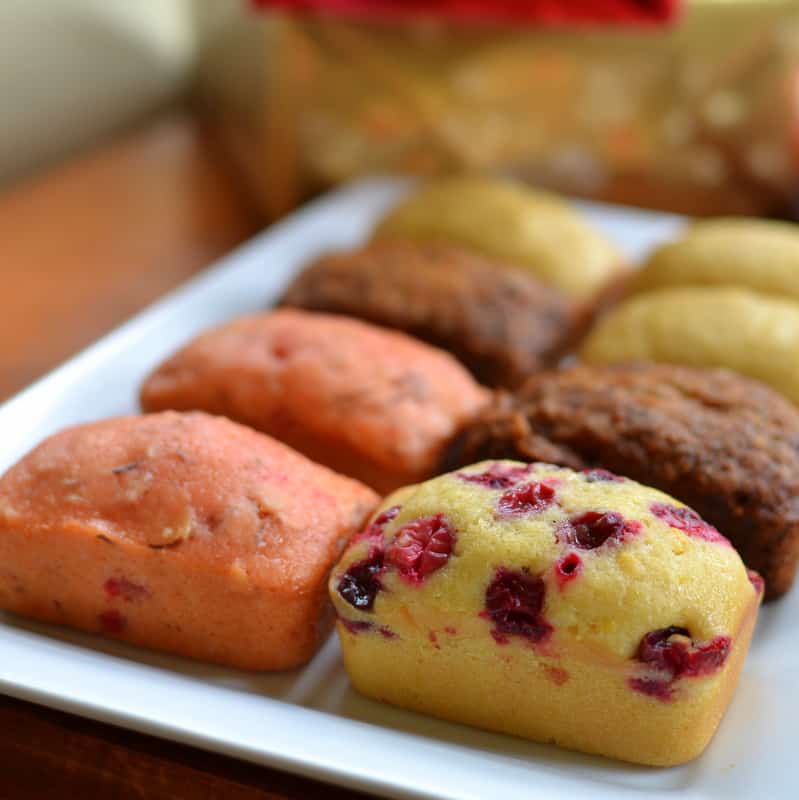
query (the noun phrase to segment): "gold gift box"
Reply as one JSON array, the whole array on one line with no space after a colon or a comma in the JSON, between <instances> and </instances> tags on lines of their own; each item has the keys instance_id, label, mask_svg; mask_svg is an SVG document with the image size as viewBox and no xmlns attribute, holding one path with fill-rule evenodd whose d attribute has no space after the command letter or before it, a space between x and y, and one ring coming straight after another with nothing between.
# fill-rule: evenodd
<instances>
[{"instance_id":1,"label":"gold gift box","mask_svg":"<svg viewBox=\"0 0 799 800\"><path fill-rule=\"evenodd\" d=\"M429 174L482 170L514 175L570 193L694 213L790 214L799 186L799 4L798 0L688 0L679 21L667 27L564 30L452 25L439 20L391 24L255 13L239 0L202 0L196 5L202 41L201 97L269 217L279 216L319 189L367 173Z\"/></svg>"}]
</instances>

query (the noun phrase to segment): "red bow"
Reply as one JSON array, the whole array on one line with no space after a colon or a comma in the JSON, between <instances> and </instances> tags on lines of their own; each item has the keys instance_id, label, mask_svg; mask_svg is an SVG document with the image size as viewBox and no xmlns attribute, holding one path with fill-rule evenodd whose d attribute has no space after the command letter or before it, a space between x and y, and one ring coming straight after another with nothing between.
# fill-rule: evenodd
<instances>
[{"instance_id":1,"label":"red bow","mask_svg":"<svg viewBox=\"0 0 799 800\"><path fill-rule=\"evenodd\" d=\"M415 17L437 17L466 22L484 22L559 25L603 23L624 23L647 24L661 23L674 19L679 9L680 0L249 0L255 8L281 8L286 10L388 20Z\"/></svg>"}]
</instances>

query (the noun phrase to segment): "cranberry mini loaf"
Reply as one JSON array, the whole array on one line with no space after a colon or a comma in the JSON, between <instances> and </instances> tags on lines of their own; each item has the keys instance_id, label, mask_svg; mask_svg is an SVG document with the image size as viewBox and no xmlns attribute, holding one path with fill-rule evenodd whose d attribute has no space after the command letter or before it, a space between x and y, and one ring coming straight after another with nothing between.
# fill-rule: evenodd
<instances>
[{"instance_id":1,"label":"cranberry mini loaf","mask_svg":"<svg viewBox=\"0 0 799 800\"><path fill-rule=\"evenodd\" d=\"M442 470L493 457L550 462L576 469L605 468L674 495L727 535L747 565L759 572L766 581L766 599L778 597L791 587L799 562L799 409L765 385L725 370L647 363L581 366L536 374L514 395L503 394L454 440Z\"/></svg>"},{"instance_id":2,"label":"cranberry mini loaf","mask_svg":"<svg viewBox=\"0 0 799 800\"><path fill-rule=\"evenodd\" d=\"M47 439L0 477L0 607L37 619L67 625L159 650L248 669L263 670L290 668L308 660L333 624L325 585L330 570L352 532L358 530L379 499L370 489L311 462L279 442L222 418L170 412L156 415L110 419L65 430Z\"/></svg>"},{"instance_id":3,"label":"cranberry mini loaf","mask_svg":"<svg viewBox=\"0 0 799 800\"><path fill-rule=\"evenodd\" d=\"M458 427L473 417L488 402L489 395L452 356L408 336L345 317L284 309L233 321L198 337L157 369L146 381L140 395L145 411L197 409L223 415L280 439L321 463L359 479L383 492L432 476L446 444Z\"/></svg>"},{"instance_id":4,"label":"cranberry mini loaf","mask_svg":"<svg viewBox=\"0 0 799 800\"><path fill-rule=\"evenodd\" d=\"M690 509L662 493L604 471L577 472L544 464L501 461L480 463L403 490L386 499L369 526L353 540L331 575L330 590L339 618L337 626L347 670L355 687L372 698L464 723L643 764L673 766L698 756L708 744L728 705L746 655L761 598L762 580L747 570L727 540Z\"/></svg>"},{"instance_id":5,"label":"cranberry mini loaf","mask_svg":"<svg viewBox=\"0 0 799 800\"><path fill-rule=\"evenodd\" d=\"M444 243L391 240L372 242L359 250L325 255L303 272L286 291L283 304L319 311L346 314L406 332L454 354L484 385L516 387L531 374L556 362L579 337L590 316L589 310L553 287L545 285L527 271L507 267L479 255Z\"/></svg>"},{"instance_id":6,"label":"cranberry mini loaf","mask_svg":"<svg viewBox=\"0 0 799 800\"><path fill-rule=\"evenodd\" d=\"M529 271L543 282L560 289L571 297L582 299L592 298L626 272L622 253L570 205L558 196L517 182L482 176L460 176L431 179L397 204L376 227L375 236L380 239L438 240L452 243Z\"/></svg>"}]
</instances>

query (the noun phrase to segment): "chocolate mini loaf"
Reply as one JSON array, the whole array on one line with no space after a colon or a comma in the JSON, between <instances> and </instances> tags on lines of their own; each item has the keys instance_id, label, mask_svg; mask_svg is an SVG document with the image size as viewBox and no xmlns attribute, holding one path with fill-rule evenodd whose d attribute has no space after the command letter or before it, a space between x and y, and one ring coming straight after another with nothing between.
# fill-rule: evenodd
<instances>
[{"instance_id":1,"label":"chocolate mini loaf","mask_svg":"<svg viewBox=\"0 0 799 800\"><path fill-rule=\"evenodd\" d=\"M283 304L312 310L344 314L401 330L451 352L485 385L516 387L531 374L556 363L585 327L589 316L585 308L554 287L546 286L527 271L504 266L484 257L442 242L376 241L356 251L331 254L320 258L297 278L284 295Z\"/></svg>"},{"instance_id":2,"label":"chocolate mini loaf","mask_svg":"<svg viewBox=\"0 0 799 800\"><path fill-rule=\"evenodd\" d=\"M667 492L693 508L732 541L747 565L765 577L767 598L776 598L791 587L799 558L799 412L772 389L727 371L641 363L606 366L580 366L536 375L514 396L503 394L477 421L463 429L450 448L445 469L490 458L513 458L542 461L592 471L597 480L604 480L606 469Z\"/></svg>"}]
</instances>

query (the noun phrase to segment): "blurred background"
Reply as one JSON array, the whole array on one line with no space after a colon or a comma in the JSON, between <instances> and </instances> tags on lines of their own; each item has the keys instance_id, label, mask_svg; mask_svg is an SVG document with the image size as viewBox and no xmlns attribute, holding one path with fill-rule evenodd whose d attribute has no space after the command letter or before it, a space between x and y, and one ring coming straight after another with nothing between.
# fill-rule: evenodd
<instances>
[{"instance_id":1,"label":"blurred background","mask_svg":"<svg viewBox=\"0 0 799 800\"><path fill-rule=\"evenodd\" d=\"M3 124L0 128L0 179L5 185L101 141L176 101L190 88L197 50L189 0L147 0L138 3L110 0L5 0L0 7L0 95L3 99Z\"/></svg>"},{"instance_id":2,"label":"blurred background","mask_svg":"<svg viewBox=\"0 0 799 800\"><path fill-rule=\"evenodd\" d=\"M11 290L0 304L0 397L19 388L277 218L326 188L362 175L389 173L424 175L481 171L513 176L569 194L699 215L740 214L793 218L799 206L799 2L790 0L287 0L5 0L0 6L0 237L2 276Z\"/></svg>"},{"instance_id":3,"label":"blurred background","mask_svg":"<svg viewBox=\"0 0 799 800\"><path fill-rule=\"evenodd\" d=\"M89 147L173 105L188 105L209 122L266 219L279 215L320 189L357 175L378 172L432 173L471 170L505 172L568 192L695 213L757 213L787 216L794 214L799 126L799 41L796 0L610 0L463 2L456 0L397 2L354 0L280 0L271 3L240 0L6 0L0 11L0 87L6 111L0 131L0 179L6 184Z\"/></svg>"}]
</instances>

